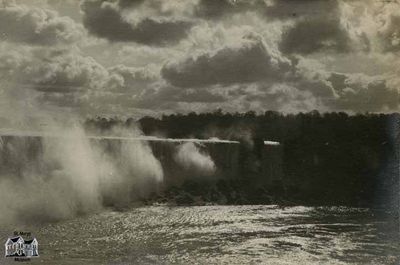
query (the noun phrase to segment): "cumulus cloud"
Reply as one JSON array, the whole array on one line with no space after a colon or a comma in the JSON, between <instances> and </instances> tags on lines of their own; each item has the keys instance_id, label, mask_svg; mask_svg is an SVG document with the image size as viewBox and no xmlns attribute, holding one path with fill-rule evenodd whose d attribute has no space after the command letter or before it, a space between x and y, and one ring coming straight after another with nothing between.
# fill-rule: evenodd
<instances>
[{"instance_id":1,"label":"cumulus cloud","mask_svg":"<svg viewBox=\"0 0 400 265\"><path fill-rule=\"evenodd\" d=\"M11 98L19 98L23 96L35 97L40 104L47 103L57 106L74 108L78 111L98 110L102 112L114 105L128 106L132 104L132 96L144 90L152 83L159 79L158 73L150 68L136 67L129 67L121 65L106 68L90 56L86 56L78 49L69 50L56 48L52 49L22 48L13 48L9 45L3 45L0 49L0 92L5 89Z\"/></svg>"},{"instance_id":2,"label":"cumulus cloud","mask_svg":"<svg viewBox=\"0 0 400 265\"><path fill-rule=\"evenodd\" d=\"M366 52L376 52L380 53L395 52L400 49L399 33L400 19L400 1L385 1L387 2L369 0L361 1L357 1L341 1L338 17L340 20L342 25L342 29L344 28L352 40L353 49L360 49Z\"/></svg>"},{"instance_id":3,"label":"cumulus cloud","mask_svg":"<svg viewBox=\"0 0 400 265\"><path fill-rule=\"evenodd\" d=\"M132 92L139 91L145 88L149 84L157 80L158 77L156 73L147 68L139 67L128 67L124 65L117 65L112 67L108 68L108 70L110 77L107 85L109 89L114 91L121 92Z\"/></svg>"},{"instance_id":4,"label":"cumulus cloud","mask_svg":"<svg viewBox=\"0 0 400 265\"><path fill-rule=\"evenodd\" d=\"M82 3L81 8L84 13L83 20L84 26L94 35L112 41L135 42L150 45L165 45L175 43L185 37L192 24L188 21L169 17L145 17L138 21L129 21L127 17L123 15L123 10L115 3L101 0L93 1L86 0ZM127 4L127 1L118 2L124 8L136 6L132 3ZM140 2L134 4L140 4Z\"/></svg>"},{"instance_id":5,"label":"cumulus cloud","mask_svg":"<svg viewBox=\"0 0 400 265\"><path fill-rule=\"evenodd\" d=\"M189 89L190 90L185 90L181 93L179 101L184 102L189 102L187 103L195 102L214 103L223 102L227 100L227 98L222 94L214 91L210 89L209 90L205 90Z\"/></svg>"},{"instance_id":6,"label":"cumulus cloud","mask_svg":"<svg viewBox=\"0 0 400 265\"><path fill-rule=\"evenodd\" d=\"M380 111L395 111L399 109L400 105L399 91L392 87L388 86L386 80L376 77L371 77L361 74L346 74L332 73L328 80L332 85L338 96L338 98L334 101L330 102L330 105L334 105L335 109L349 110L358 112L373 111L371 112Z\"/></svg>"},{"instance_id":7,"label":"cumulus cloud","mask_svg":"<svg viewBox=\"0 0 400 265\"><path fill-rule=\"evenodd\" d=\"M0 6L0 23L9 27L0 27L0 36L4 41L0 45L0 105L13 106L3 98L37 99L38 104L72 108L82 113L128 115L150 111L158 112L165 111L171 112L206 111L218 108L230 111L264 110L269 109L291 112L312 110L381 111L398 110L398 65L400 9L397 3L382 3L375 1L304 0L300 1L282 0L167 0L83 0L79 8L77 1L58 1L36 0L31 3L21 0ZM65 44L79 43L83 36L86 45L73 45L68 51Z\"/></svg>"},{"instance_id":8,"label":"cumulus cloud","mask_svg":"<svg viewBox=\"0 0 400 265\"><path fill-rule=\"evenodd\" d=\"M3 40L6 41L30 44L39 45L46 45L69 44L80 40L84 35L84 31L82 26L74 21L69 17L61 16L55 11L47 9L31 7L23 5L10 4L0 7L0 35Z\"/></svg>"},{"instance_id":9,"label":"cumulus cloud","mask_svg":"<svg viewBox=\"0 0 400 265\"><path fill-rule=\"evenodd\" d=\"M347 74L332 72L321 72L319 73L314 73L310 76L302 76L292 80L286 80L285 82L271 85L267 84L254 84L241 91L235 90L236 95L233 98L240 98L240 94L244 95L241 101L242 105L247 103L250 109L262 111L262 110L269 109L287 112L309 111L316 109L322 111L375 112L386 111L398 111L400 107L399 92L395 87L389 85L387 81L381 76L369 76L362 74Z\"/></svg>"},{"instance_id":10,"label":"cumulus cloud","mask_svg":"<svg viewBox=\"0 0 400 265\"><path fill-rule=\"evenodd\" d=\"M54 49L45 50L28 48L22 49L13 49L8 46L4 46L0 51L0 89L7 101L13 102L13 106L9 106L16 113L21 111L19 102L25 106L24 109L34 109L40 107L42 110L47 104L60 107L74 108L78 111L84 97L87 96L88 91L102 87L107 75L106 69L100 65L92 58L85 56L73 51ZM23 102L28 102L33 105L29 108L28 103L24 104Z\"/></svg>"},{"instance_id":11,"label":"cumulus cloud","mask_svg":"<svg viewBox=\"0 0 400 265\"><path fill-rule=\"evenodd\" d=\"M303 111L311 111L317 107L320 109L324 108L322 103L311 91L304 89L299 89L299 87L294 84L286 84L282 83L276 84L268 84L263 83L259 84L254 84L250 86L234 92L241 94L240 100L235 102L235 104L240 104L244 109L264 112L266 109L280 111L288 113Z\"/></svg>"},{"instance_id":12,"label":"cumulus cloud","mask_svg":"<svg viewBox=\"0 0 400 265\"><path fill-rule=\"evenodd\" d=\"M21 55L20 51L14 51L10 54L5 52L0 54L0 58L5 58L1 67L3 75L9 82L14 83L18 86L26 86L38 91L47 92L57 92L64 93L80 91L100 87L105 76L107 76L107 72L104 67L99 64L92 58L78 53L71 50L60 49L38 50L35 49L31 50L26 50Z\"/></svg>"},{"instance_id":13,"label":"cumulus cloud","mask_svg":"<svg viewBox=\"0 0 400 265\"><path fill-rule=\"evenodd\" d=\"M378 33L382 41L383 41L384 51L388 52L393 52L400 51L400 12L396 13L398 14L390 14L390 15L385 24L380 30ZM396 7L400 9L400 4Z\"/></svg>"},{"instance_id":14,"label":"cumulus cloud","mask_svg":"<svg viewBox=\"0 0 400 265\"><path fill-rule=\"evenodd\" d=\"M192 88L184 89L166 84L159 84L157 85L153 85L134 96L132 104L137 107L145 108L162 110L163 109L173 109L177 107L181 103L186 103L194 105L209 104L214 104L212 103L220 104L230 99L226 94L223 93L217 88L191 89Z\"/></svg>"},{"instance_id":15,"label":"cumulus cloud","mask_svg":"<svg viewBox=\"0 0 400 265\"><path fill-rule=\"evenodd\" d=\"M320 107L322 103L326 110L336 111L338 110L354 112L377 111L395 111L399 109L399 91L393 83L388 82L389 79L384 75L369 75L361 73L349 73L333 71L329 71L325 69L318 64L314 65L305 59L299 61L296 68L296 73L293 79L287 80L287 84L291 84L302 91L307 91L311 93L313 97L319 99Z\"/></svg>"},{"instance_id":16,"label":"cumulus cloud","mask_svg":"<svg viewBox=\"0 0 400 265\"><path fill-rule=\"evenodd\" d=\"M283 75L291 69L291 62L270 49L263 43L261 39L251 36L244 39L236 45L223 48L214 52L201 54L195 57L190 57L182 61L169 63L164 66L162 70L162 76L172 84L181 87L200 87L210 85L220 84L227 85L237 83L245 83L263 80L276 79Z\"/></svg>"}]
</instances>

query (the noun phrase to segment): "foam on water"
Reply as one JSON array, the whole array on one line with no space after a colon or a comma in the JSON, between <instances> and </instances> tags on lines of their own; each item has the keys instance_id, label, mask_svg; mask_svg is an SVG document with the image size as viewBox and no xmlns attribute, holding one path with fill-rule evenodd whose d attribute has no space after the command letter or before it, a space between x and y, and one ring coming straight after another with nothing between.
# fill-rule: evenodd
<instances>
[{"instance_id":1,"label":"foam on water","mask_svg":"<svg viewBox=\"0 0 400 265\"><path fill-rule=\"evenodd\" d=\"M393 232L393 225L386 219L367 209L328 207L323 208L305 207L255 206L211 206L181 207L151 206L132 209L126 212L117 212L109 211L58 223L22 228L34 231L42 245L42 254L40 264L74 264L239 264L334 264L397 264L399 257L398 235Z\"/></svg>"}]
</instances>

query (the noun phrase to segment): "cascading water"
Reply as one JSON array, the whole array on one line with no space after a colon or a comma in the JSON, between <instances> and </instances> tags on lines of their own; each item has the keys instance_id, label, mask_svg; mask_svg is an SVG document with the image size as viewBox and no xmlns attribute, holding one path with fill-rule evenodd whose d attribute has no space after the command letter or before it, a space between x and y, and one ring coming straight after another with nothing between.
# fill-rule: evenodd
<instances>
[{"instance_id":1,"label":"cascading water","mask_svg":"<svg viewBox=\"0 0 400 265\"><path fill-rule=\"evenodd\" d=\"M6 223L26 220L33 221L54 220L70 218L78 214L100 211L103 206L127 206L131 202L141 200L168 187L181 184L189 179L211 181L215 182L219 179L234 178L237 171L238 151L238 142L218 140L176 139L163 139L143 136L139 134L120 130L118 136L98 136L88 135L78 127L68 130L61 130L57 133L2 131L0 135L0 200L4 203L0 204L0 222Z\"/></svg>"},{"instance_id":2,"label":"cascading water","mask_svg":"<svg viewBox=\"0 0 400 265\"><path fill-rule=\"evenodd\" d=\"M143 197L156 190L163 180L163 172L159 161L154 157L150 148L145 141L111 141L87 138L82 130L75 128L58 137L54 134L45 136L33 135L9 134L1 136L0 147L0 201L1 222L22 221L28 218L30 221L46 219L60 219L72 217L77 214L97 211L105 204L115 205L128 203L137 198Z\"/></svg>"}]
</instances>

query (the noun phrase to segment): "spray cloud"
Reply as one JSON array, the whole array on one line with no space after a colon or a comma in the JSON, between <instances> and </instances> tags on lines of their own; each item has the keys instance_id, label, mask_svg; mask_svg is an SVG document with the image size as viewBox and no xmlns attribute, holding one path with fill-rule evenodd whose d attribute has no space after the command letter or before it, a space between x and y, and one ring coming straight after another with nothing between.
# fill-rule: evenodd
<instances>
[{"instance_id":1,"label":"spray cloud","mask_svg":"<svg viewBox=\"0 0 400 265\"><path fill-rule=\"evenodd\" d=\"M145 141L124 141L96 140L87 138L84 131L78 126L69 129L61 128L52 129L51 136L43 137L15 136L1 136L0 147L0 208L1 215L0 223L22 222L27 221L31 222L47 220L56 220L73 217L78 214L98 211L105 205L125 205L134 200L145 197L151 192L155 192L163 179L163 172L159 161L154 157L150 148ZM128 132L120 129L120 133L127 137L139 131Z\"/></svg>"},{"instance_id":2,"label":"spray cloud","mask_svg":"<svg viewBox=\"0 0 400 265\"><path fill-rule=\"evenodd\" d=\"M188 142L182 144L178 146L174 157L175 161L180 165L186 170L196 173L195 175L211 176L216 170L216 165L208 153L202 152L196 144L192 142Z\"/></svg>"}]
</instances>

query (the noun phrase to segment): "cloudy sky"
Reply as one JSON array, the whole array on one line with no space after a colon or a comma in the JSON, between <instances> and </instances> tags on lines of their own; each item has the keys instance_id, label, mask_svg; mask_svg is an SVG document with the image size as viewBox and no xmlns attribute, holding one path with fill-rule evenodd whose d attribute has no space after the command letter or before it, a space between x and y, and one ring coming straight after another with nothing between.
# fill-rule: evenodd
<instances>
[{"instance_id":1,"label":"cloudy sky","mask_svg":"<svg viewBox=\"0 0 400 265\"><path fill-rule=\"evenodd\" d=\"M81 115L114 115L129 116L156 115L162 113L198 111L210 111L220 108L226 111L257 111L274 110L286 112L309 111L315 109L322 111L375 112L399 111L400 71L400 1L358 0L84 0L3 0L0 6L0 115L25 115L38 109L59 113L75 113Z\"/></svg>"}]
</instances>

